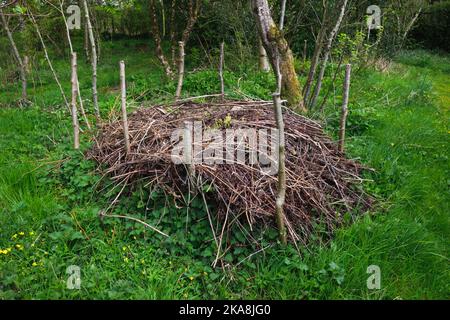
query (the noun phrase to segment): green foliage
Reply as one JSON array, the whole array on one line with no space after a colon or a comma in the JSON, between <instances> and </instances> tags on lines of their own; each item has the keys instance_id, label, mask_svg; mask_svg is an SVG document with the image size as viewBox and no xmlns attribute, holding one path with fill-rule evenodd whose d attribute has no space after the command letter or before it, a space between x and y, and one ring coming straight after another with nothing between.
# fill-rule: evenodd
<instances>
[{"instance_id":1,"label":"green foliage","mask_svg":"<svg viewBox=\"0 0 450 320\"><path fill-rule=\"evenodd\" d=\"M355 74L352 83L346 152L376 170L365 174L364 188L377 197L375 211L336 231L333 238L325 242L319 225L313 242L299 252L292 246L283 247L276 245L277 233L273 228L252 230L257 243L248 241L249 230L236 224L221 247L222 264L213 269L210 265L217 253L202 197L193 198L187 209L181 201L167 197L155 186L141 185L125 188L119 200L109 213L134 216L169 234L168 239L133 221L109 218L99 219L99 212L106 209L121 190L96 170L96 164L72 149L70 116L54 106L60 105L58 90L47 73L41 75L44 85L33 90L34 107L28 109L0 108L0 287L0 299L28 298L45 299L194 299L205 298L242 299L386 299L447 298L449 281L447 240L449 232L448 213L448 132L445 109L448 104L448 58L421 52L405 52L398 57L397 64L386 74L367 69ZM173 99L174 82L161 80L161 69L143 53L127 51L142 41L130 41L127 46L122 42L106 43L99 81L103 115L117 112L117 62L125 55L127 62L129 97L138 100L165 101ZM245 72L237 73L229 68L225 74L227 93L235 97L250 96L268 99L275 85L273 75L254 72L255 65L234 67ZM215 69L186 74L185 95L214 93L218 88L218 77ZM326 129L335 137L341 97L335 96L336 105L328 101L325 110ZM382 272L382 290L367 290L367 265L378 264ZM81 266L82 290L68 290L66 268L70 265ZM82 92L89 97L89 65L80 64ZM0 96L0 101L9 105L12 90L9 86ZM57 60L54 65L64 75L67 62ZM82 151L90 146L83 134ZM210 211L216 209L213 201L207 201Z\"/></svg>"}]
</instances>

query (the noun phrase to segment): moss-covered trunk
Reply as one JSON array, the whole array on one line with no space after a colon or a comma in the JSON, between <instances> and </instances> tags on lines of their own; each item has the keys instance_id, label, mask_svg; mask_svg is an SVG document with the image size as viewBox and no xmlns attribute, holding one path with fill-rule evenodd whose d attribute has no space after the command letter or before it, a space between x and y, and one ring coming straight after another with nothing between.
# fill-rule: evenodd
<instances>
[{"instance_id":1,"label":"moss-covered trunk","mask_svg":"<svg viewBox=\"0 0 450 320\"><path fill-rule=\"evenodd\" d=\"M282 78L281 94L283 99L287 100L289 107L297 111L303 112L307 111L303 103L302 90L297 75L295 71L293 54L287 42L282 33L273 20L271 16L267 0L252 0L253 9L257 22L258 28L263 45L268 54L273 70L276 70L276 57L279 56L280 60L280 71Z\"/></svg>"}]
</instances>

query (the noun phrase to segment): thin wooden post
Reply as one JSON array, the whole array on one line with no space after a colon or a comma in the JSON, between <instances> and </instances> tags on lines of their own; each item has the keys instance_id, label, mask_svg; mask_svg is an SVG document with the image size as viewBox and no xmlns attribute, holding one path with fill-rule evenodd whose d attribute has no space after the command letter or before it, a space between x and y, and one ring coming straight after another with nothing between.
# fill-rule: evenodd
<instances>
[{"instance_id":1,"label":"thin wooden post","mask_svg":"<svg viewBox=\"0 0 450 320\"><path fill-rule=\"evenodd\" d=\"M121 93L121 100L122 118L124 133L124 134L125 145L126 149L128 155L131 151L129 136L128 122L127 117L126 96L125 63L124 61L120 61L120 71Z\"/></svg>"},{"instance_id":2,"label":"thin wooden post","mask_svg":"<svg viewBox=\"0 0 450 320\"><path fill-rule=\"evenodd\" d=\"M284 219L284 211L283 207L285 202L286 186L285 158L285 143L284 124L282 112L282 105L280 96L279 92L273 94L274 110L276 116L276 120L278 132L278 182L276 204L276 218L278 229L279 234L279 238L282 244L287 244L287 234Z\"/></svg>"},{"instance_id":3,"label":"thin wooden post","mask_svg":"<svg viewBox=\"0 0 450 320\"><path fill-rule=\"evenodd\" d=\"M59 0L59 10L62 16L64 23L66 32L67 40L69 45L70 53L71 55L74 51L73 46L70 34L70 30L68 24L64 11L64 4L62 0ZM77 85L78 97L78 101L81 113L87 126L90 131L91 127L91 126L86 114L84 107L83 100L81 94L80 86L78 80Z\"/></svg>"},{"instance_id":4,"label":"thin wooden post","mask_svg":"<svg viewBox=\"0 0 450 320\"><path fill-rule=\"evenodd\" d=\"M78 82L77 69L77 54L72 52L72 58L71 62L72 72L71 82L72 86L71 109L73 129L74 135L74 147L77 151L80 147L79 134L80 129L79 128L79 123L77 113Z\"/></svg>"},{"instance_id":5,"label":"thin wooden post","mask_svg":"<svg viewBox=\"0 0 450 320\"><path fill-rule=\"evenodd\" d=\"M224 42L222 42L220 46L220 57L219 70L219 74L221 86L221 97L222 103L225 99L224 78L223 74L224 62Z\"/></svg>"},{"instance_id":6,"label":"thin wooden post","mask_svg":"<svg viewBox=\"0 0 450 320\"><path fill-rule=\"evenodd\" d=\"M177 101L181 97L181 93L183 84L184 72L185 57L184 42L180 40L179 45L179 58L178 71L179 69L178 83L175 97Z\"/></svg>"},{"instance_id":7,"label":"thin wooden post","mask_svg":"<svg viewBox=\"0 0 450 320\"><path fill-rule=\"evenodd\" d=\"M339 133L339 150L340 152L344 152L345 137L346 125L346 121L348 113L348 107L349 95L351 76L351 64L347 64L346 66L346 70L344 83L344 87L343 102L341 112L340 126Z\"/></svg>"}]
</instances>

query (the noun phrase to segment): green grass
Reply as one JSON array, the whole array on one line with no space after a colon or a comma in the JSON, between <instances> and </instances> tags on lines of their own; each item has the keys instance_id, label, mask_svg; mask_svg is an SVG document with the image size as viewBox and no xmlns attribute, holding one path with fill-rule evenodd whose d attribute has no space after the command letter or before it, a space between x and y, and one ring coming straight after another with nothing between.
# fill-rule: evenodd
<instances>
[{"instance_id":1,"label":"green grass","mask_svg":"<svg viewBox=\"0 0 450 320\"><path fill-rule=\"evenodd\" d=\"M298 255L292 247L283 248L275 245L254 256L238 266L224 271L210 268L209 244L197 240L209 238L201 204L192 210L196 223L189 228L193 239L183 239L185 212L175 209L155 195L152 212L177 236L175 243L167 242L137 224L120 221L99 221L98 212L117 192L104 180L100 180L93 163L84 159L82 154L71 150L70 121L60 106L61 99L48 71L39 72L44 85L30 91L35 106L28 109L0 108L0 247L11 251L0 255L0 299L30 298L49 299L167 299L236 298L263 299L448 299L450 291L448 250L449 228L449 147L448 108L450 97L449 58L418 51L403 53L389 72L363 71L353 77L348 132L347 153L376 170L367 175L366 189L377 197L377 208L370 214L361 217L350 226L339 229L328 244L316 241ZM131 94L140 101L160 101L173 97L174 83L162 81L162 73L151 52L139 52L119 42L105 44L99 79L103 115L116 109L117 65L119 60L126 59ZM262 75L248 68L244 75L228 70L226 77L228 93L262 97L270 94L274 82L271 76ZM211 93L218 89L215 71L205 70L186 75L186 95ZM147 195L142 189L130 190L130 198L121 200L118 210L141 214ZM68 290L66 268L71 265L81 266L82 290ZM381 290L367 290L368 265L378 265L381 269ZM11 105L19 93L18 87L10 85L0 93L0 105ZM339 113L330 103L326 111L327 130L334 136ZM89 66L80 62L80 80L87 99L89 91ZM235 264L253 251L247 249L242 252L234 251L231 260ZM58 70L67 70L67 64L59 59L55 64ZM68 93L68 72L60 74ZM83 149L90 143L84 137ZM128 44L133 48L140 42Z\"/></svg>"}]
</instances>

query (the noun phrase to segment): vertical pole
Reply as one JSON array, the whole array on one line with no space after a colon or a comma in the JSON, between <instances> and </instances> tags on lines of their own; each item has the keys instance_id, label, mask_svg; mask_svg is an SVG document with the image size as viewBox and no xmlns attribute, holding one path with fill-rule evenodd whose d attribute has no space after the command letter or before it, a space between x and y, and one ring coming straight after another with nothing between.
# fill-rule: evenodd
<instances>
[{"instance_id":1,"label":"vertical pole","mask_svg":"<svg viewBox=\"0 0 450 320\"><path fill-rule=\"evenodd\" d=\"M76 53L72 53L72 58L71 62L72 70L72 75L71 79L72 89L71 106L72 120L74 135L74 147L77 151L80 147L79 134L79 125L77 113L77 104L76 106L78 94L77 90L78 86L77 65L77 55Z\"/></svg>"},{"instance_id":2,"label":"vertical pole","mask_svg":"<svg viewBox=\"0 0 450 320\"><path fill-rule=\"evenodd\" d=\"M85 12L85 16L89 38L91 46L92 55L91 59L92 69L92 86L93 104L96 115L99 120L100 118L100 113L98 103L97 80L97 64L98 60L97 56L96 43L95 39L92 25L89 14L89 10L87 0L83 1Z\"/></svg>"},{"instance_id":3,"label":"vertical pole","mask_svg":"<svg viewBox=\"0 0 450 320\"><path fill-rule=\"evenodd\" d=\"M285 224L284 219L284 211L283 207L285 202L286 186L285 158L285 145L284 124L282 112L282 105L279 91L278 93L273 94L274 112L276 116L276 120L278 132L278 182L276 204L276 218L278 229L279 234L279 238L282 244L287 244L287 236Z\"/></svg>"},{"instance_id":4,"label":"vertical pole","mask_svg":"<svg viewBox=\"0 0 450 320\"><path fill-rule=\"evenodd\" d=\"M183 84L184 72L184 64L185 62L184 60L185 58L184 43L185 42L181 41L179 43L179 66L178 64L179 74L178 83L175 97L177 101L180 98Z\"/></svg>"},{"instance_id":5,"label":"vertical pole","mask_svg":"<svg viewBox=\"0 0 450 320\"><path fill-rule=\"evenodd\" d=\"M221 97L222 103L225 99L225 95L224 82L223 72L224 62L224 42L222 42L220 46L220 57L219 70L219 74L221 85Z\"/></svg>"},{"instance_id":6,"label":"vertical pole","mask_svg":"<svg viewBox=\"0 0 450 320\"><path fill-rule=\"evenodd\" d=\"M348 106L349 96L351 72L351 64L347 64L346 66L346 70L344 83L344 87L343 102L341 112L340 126L339 133L339 150L340 152L344 152L345 137L346 125L346 121L348 113Z\"/></svg>"},{"instance_id":7,"label":"vertical pole","mask_svg":"<svg viewBox=\"0 0 450 320\"><path fill-rule=\"evenodd\" d=\"M128 122L127 117L126 102L126 92L125 63L124 61L120 61L120 71L121 93L121 100L122 118L124 133L124 134L125 145L126 149L128 155L131 151L129 136Z\"/></svg>"}]
</instances>

